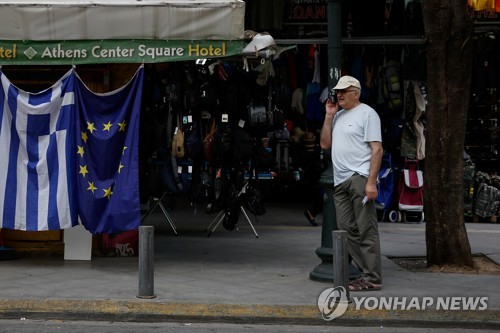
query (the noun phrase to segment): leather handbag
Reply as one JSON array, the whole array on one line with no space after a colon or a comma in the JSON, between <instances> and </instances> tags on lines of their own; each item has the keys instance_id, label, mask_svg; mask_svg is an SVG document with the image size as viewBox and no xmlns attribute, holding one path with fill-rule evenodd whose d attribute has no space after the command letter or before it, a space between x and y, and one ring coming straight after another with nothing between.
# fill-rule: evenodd
<instances>
[{"instance_id":1,"label":"leather handbag","mask_svg":"<svg viewBox=\"0 0 500 333\"><path fill-rule=\"evenodd\" d=\"M184 134L181 127L179 117L177 117L177 126L172 139L172 155L176 157L182 158L185 154L184 145Z\"/></svg>"}]
</instances>

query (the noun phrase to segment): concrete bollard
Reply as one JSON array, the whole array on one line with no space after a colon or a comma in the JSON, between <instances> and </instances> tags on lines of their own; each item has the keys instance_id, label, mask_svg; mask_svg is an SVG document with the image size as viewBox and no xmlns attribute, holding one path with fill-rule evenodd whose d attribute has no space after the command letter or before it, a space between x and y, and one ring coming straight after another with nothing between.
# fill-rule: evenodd
<instances>
[{"instance_id":1,"label":"concrete bollard","mask_svg":"<svg viewBox=\"0 0 500 333\"><path fill-rule=\"evenodd\" d=\"M349 264L347 244L348 239L348 235L347 231L341 230L335 230L332 232L333 248L333 281L335 286L341 286L345 288L347 296L347 299L349 299L349 290L348 286L349 282Z\"/></svg>"},{"instance_id":2,"label":"concrete bollard","mask_svg":"<svg viewBox=\"0 0 500 333\"><path fill-rule=\"evenodd\" d=\"M137 297L140 298L155 298L154 291L154 226L139 226L139 247L138 252L139 260L139 289Z\"/></svg>"}]
</instances>

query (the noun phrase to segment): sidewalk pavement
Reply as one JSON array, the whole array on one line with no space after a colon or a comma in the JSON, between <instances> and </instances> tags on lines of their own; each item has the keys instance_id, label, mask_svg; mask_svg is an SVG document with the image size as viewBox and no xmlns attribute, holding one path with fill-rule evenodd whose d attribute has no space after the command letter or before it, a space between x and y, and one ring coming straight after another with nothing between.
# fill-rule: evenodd
<instances>
[{"instance_id":1,"label":"sidewalk pavement","mask_svg":"<svg viewBox=\"0 0 500 333\"><path fill-rule=\"evenodd\" d=\"M187 321L249 323L280 323L314 325L358 325L457 327L500 327L500 275L485 275L438 273L420 273L407 271L387 258L393 256L424 256L426 252L425 239L425 224L391 223L379 222L384 282L382 291L350 293L352 297L437 297L488 297L488 310L463 310L447 311L430 308L423 310L378 310L356 309L353 301L344 315L331 321L324 321L317 305L318 296L333 284L311 280L308 275L321 261L314 251L321 246L321 227L311 227L302 214L306 204L288 203L274 203L268 205L266 214L257 218L250 216L259 235L257 239L248 224L241 216L238 230L227 231L221 225L209 238L204 230L215 217L200 211L196 215L190 206L179 204L170 214L179 231L175 236L160 209L148 217L144 224L154 226L154 299L138 298L138 257L94 257L89 261L66 261L60 256L24 256L18 259L0 262L0 318L25 318L133 321ZM467 230L473 253L482 253L500 264L500 224L482 223L468 223Z\"/></svg>"}]
</instances>

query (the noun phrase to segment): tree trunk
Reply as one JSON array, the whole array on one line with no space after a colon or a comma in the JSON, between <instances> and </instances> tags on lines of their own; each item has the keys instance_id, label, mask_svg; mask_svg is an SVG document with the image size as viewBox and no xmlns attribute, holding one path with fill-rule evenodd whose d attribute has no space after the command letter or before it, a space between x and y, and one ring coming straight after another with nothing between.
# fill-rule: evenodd
<instances>
[{"instance_id":1,"label":"tree trunk","mask_svg":"<svg viewBox=\"0 0 500 333\"><path fill-rule=\"evenodd\" d=\"M462 266L473 266L471 250L465 227L464 214L463 156L472 69L473 39L473 27L465 1L447 0L423 0L423 9L425 32L427 39L427 72L428 94L425 175L424 174L425 191L424 200L426 228L427 262L429 266L451 264Z\"/></svg>"}]
</instances>

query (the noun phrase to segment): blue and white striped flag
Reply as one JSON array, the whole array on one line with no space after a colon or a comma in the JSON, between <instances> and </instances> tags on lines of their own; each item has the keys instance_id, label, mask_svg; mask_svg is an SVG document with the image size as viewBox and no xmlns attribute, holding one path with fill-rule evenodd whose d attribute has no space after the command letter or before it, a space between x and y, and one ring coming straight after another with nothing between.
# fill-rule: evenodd
<instances>
[{"instance_id":1,"label":"blue and white striped flag","mask_svg":"<svg viewBox=\"0 0 500 333\"><path fill-rule=\"evenodd\" d=\"M75 72L71 69L61 79L48 89L36 94L21 90L14 86L0 70L1 86L0 96L0 228L34 231L47 230L57 230L71 227L78 224L76 201L76 144L75 135L76 113L74 97L75 81Z\"/></svg>"}]
</instances>

